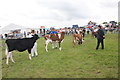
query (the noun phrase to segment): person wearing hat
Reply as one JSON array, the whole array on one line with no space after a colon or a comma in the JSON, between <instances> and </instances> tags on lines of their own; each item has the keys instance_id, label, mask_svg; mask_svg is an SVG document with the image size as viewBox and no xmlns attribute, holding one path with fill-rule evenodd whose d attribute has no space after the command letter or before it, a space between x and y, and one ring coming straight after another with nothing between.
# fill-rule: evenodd
<instances>
[{"instance_id":1,"label":"person wearing hat","mask_svg":"<svg viewBox=\"0 0 120 80\"><path fill-rule=\"evenodd\" d=\"M97 37L97 44L96 49L97 51L101 42L101 44L102 48L100 49L104 49L104 43L105 35L103 29L102 31L102 26L100 25L97 27L99 28L97 32L96 39Z\"/></svg>"}]
</instances>

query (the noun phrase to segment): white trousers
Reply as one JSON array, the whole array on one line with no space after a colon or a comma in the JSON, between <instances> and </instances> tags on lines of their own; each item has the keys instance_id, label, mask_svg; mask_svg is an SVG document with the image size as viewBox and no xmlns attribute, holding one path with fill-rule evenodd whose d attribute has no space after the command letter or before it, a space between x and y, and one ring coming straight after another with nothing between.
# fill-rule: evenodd
<instances>
[{"instance_id":1,"label":"white trousers","mask_svg":"<svg viewBox=\"0 0 120 80\"><path fill-rule=\"evenodd\" d=\"M37 42L35 42L33 48L31 50L32 58L34 55L35 53L37 57L38 56L37 49Z\"/></svg>"}]
</instances>

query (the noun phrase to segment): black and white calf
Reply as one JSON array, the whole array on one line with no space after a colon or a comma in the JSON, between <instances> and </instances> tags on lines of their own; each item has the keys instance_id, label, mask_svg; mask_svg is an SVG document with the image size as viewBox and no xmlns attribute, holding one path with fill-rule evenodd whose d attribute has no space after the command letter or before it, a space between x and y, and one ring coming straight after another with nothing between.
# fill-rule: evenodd
<instances>
[{"instance_id":1,"label":"black and white calf","mask_svg":"<svg viewBox=\"0 0 120 80\"><path fill-rule=\"evenodd\" d=\"M6 52L7 60L6 58L6 63L7 65L10 57L13 63L15 63L12 57L12 51L16 50L20 52L22 52L26 50L28 50L29 56L30 61L31 59L31 52L33 55L35 50L36 51L35 47L36 48L37 48L36 45L36 40L39 38L38 35L35 34L34 36L30 38L16 39L10 39L6 40L6 46L7 44ZM36 55L38 55L37 52Z\"/></svg>"}]
</instances>

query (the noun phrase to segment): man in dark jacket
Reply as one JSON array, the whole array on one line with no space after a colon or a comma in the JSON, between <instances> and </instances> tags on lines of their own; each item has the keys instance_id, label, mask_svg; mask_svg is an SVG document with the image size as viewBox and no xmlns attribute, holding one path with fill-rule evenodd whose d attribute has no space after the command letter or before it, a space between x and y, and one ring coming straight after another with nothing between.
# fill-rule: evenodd
<instances>
[{"instance_id":1,"label":"man in dark jacket","mask_svg":"<svg viewBox=\"0 0 120 80\"><path fill-rule=\"evenodd\" d=\"M100 49L104 49L104 43L103 39L105 38L104 33L103 29L102 31L102 26L100 25L98 26L99 28L97 32L97 44L96 49L97 51L101 42L101 44L102 48Z\"/></svg>"}]
</instances>

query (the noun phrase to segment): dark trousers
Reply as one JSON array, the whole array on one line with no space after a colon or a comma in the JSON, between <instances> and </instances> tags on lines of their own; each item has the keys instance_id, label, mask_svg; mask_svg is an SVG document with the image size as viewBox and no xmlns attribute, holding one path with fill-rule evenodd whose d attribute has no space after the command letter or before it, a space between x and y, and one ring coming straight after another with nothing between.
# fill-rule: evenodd
<instances>
[{"instance_id":1,"label":"dark trousers","mask_svg":"<svg viewBox=\"0 0 120 80\"><path fill-rule=\"evenodd\" d=\"M89 34L89 31L87 31L87 34Z\"/></svg>"},{"instance_id":2,"label":"dark trousers","mask_svg":"<svg viewBox=\"0 0 120 80\"><path fill-rule=\"evenodd\" d=\"M96 49L98 49L101 42L102 49L104 49L104 43L103 39L97 39L97 45Z\"/></svg>"},{"instance_id":3,"label":"dark trousers","mask_svg":"<svg viewBox=\"0 0 120 80\"><path fill-rule=\"evenodd\" d=\"M85 33L81 33L83 34L83 39L85 37Z\"/></svg>"}]
</instances>

